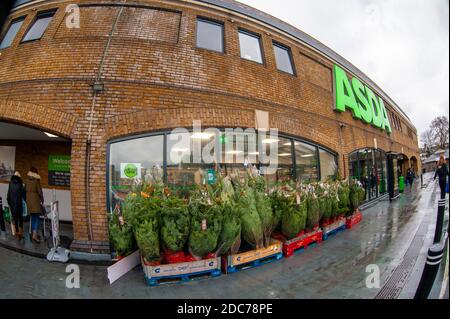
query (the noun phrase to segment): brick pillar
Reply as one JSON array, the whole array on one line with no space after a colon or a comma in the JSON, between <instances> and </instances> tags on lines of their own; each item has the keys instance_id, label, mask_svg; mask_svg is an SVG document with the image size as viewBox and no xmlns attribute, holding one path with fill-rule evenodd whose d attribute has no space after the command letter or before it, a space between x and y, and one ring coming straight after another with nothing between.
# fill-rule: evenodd
<instances>
[{"instance_id":1,"label":"brick pillar","mask_svg":"<svg viewBox=\"0 0 450 319\"><path fill-rule=\"evenodd\" d=\"M108 225L107 221L106 200L106 146L100 135L93 134L91 145L90 166L88 171L89 175L89 196L87 196L86 173L86 167L87 137L85 133L77 134L72 141L72 156L71 187L74 240L71 245L71 249L77 251L97 253L109 253ZM90 213L90 217L91 227L89 227L88 206Z\"/></svg>"}]
</instances>

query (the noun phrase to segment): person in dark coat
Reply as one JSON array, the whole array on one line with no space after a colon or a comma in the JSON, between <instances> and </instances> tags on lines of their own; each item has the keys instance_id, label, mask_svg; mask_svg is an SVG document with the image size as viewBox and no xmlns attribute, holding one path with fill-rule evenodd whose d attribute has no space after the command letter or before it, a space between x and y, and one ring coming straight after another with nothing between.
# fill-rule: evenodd
<instances>
[{"instance_id":1,"label":"person in dark coat","mask_svg":"<svg viewBox=\"0 0 450 319\"><path fill-rule=\"evenodd\" d=\"M411 190L413 185L415 175L414 174L413 170L410 167L407 172L407 177L406 175L407 181L407 182L410 186Z\"/></svg>"},{"instance_id":2,"label":"person in dark coat","mask_svg":"<svg viewBox=\"0 0 450 319\"><path fill-rule=\"evenodd\" d=\"M25 182L26 200L28 213L29 213L31 217L32 239L35 242L40 243L41 241L38 235L39 224L40 220L39 219L42 212L42 204L44 203L44 199L42 189L40 182L40 176L36 168L32 167L28 173Z\"/></svg>"},{"instance_id":3,"label":"person in dark coat","mask_svg":"<svg viewBox=\"0 0 450 319\"><path fill-rule=\"evenodd\" d=\"M445 199L446 197L446 187L448 179L449 173L445 160L445 156L441 155L438 164L438 166L435 173L434 179L435 181L438 176L439 182L439 184L441 192L441 199Z\"/></svg>"},{"instance_id":4,"label":"person in dark coat","mask_svg":"<svg viewBox=\"0 0 450 319\"><path fill-rule=\"evenodd\" d=\"M7 194L7 201L10 208L11 215L13 220L12 224L14 225L15 235L18 240L23 239L23 202L25 194L23 182L19 172L15 172L15 173L11 178Z\"/></svg>"}]
</instances>

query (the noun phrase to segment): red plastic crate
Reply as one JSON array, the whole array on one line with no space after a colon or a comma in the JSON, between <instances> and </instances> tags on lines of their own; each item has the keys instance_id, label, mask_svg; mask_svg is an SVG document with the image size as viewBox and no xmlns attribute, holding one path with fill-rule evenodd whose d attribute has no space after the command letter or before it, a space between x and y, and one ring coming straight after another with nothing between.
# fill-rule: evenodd
<instances>
[{"instance_id":1,"label":"red plastic crate","mask_svg":"<svg viewBox=\"0 0 450 319\"><path fill-rule=\"evenodd\" d=\"M323 232L319 228L318 230L308 233L300 235L294 239L288 240L283 236L279 234L275 234L275 238L283 241L283 253L285 257L291 257L297 250L302 249L306 249L310 245L314 243L318 244L322 242Z\"/></svg>"},{"instance_id":2,"label":"red plastic crate","mask_svg":"<svg viewBox=\"0 0 450 319\"><path fill-rule=\"evenodd\" d=\"M362 218L362 214L359 209L356 209L354 214L352 216L348 217L346 221L346 225L347 229L350 229L356 225L361 222Z\"/></svg>"}]
</instances>

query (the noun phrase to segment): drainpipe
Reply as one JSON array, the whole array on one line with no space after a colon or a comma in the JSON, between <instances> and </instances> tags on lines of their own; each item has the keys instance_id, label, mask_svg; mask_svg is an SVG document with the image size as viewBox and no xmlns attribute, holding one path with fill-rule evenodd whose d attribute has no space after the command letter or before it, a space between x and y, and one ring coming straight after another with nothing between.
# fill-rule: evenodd
<instances>
[{"instance_id":1,"label":"drainpipe","mask_svg":"<svg viewBox=\"0 0 450 319\"><path fill-rule=\"evenodd\" d=\"M92 131L93 119L97 97L98 94L103 91L103 84L100 82L104 66L109 48L112 40L113 34L115 30L120 17L124 9L124 5L128 0L123 0L122 4L117 14L109 34L107 42L105 46L101 61L100 62L100 66L93 85L93 97L89 115L89 121L88 134L86 142L85 173L85 178L86 200L85 204L87 212L88 225L89 237L90 248L90 252L93 253L93 247L92 243L93 239L92 221L91 214L90 181L91 150L92 140Z\"/></svg>"}]
</instances>

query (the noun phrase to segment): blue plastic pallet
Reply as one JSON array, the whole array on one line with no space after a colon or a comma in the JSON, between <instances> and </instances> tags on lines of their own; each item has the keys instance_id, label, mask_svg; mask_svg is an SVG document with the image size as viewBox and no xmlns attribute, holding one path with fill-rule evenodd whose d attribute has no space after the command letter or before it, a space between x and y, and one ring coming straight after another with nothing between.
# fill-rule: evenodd
<instances>
[{"instance_id":1,"label":"blue plastic pallet","mask_svg":"<svg viewBox=\"0 0 450 319\"><path fill-rule=\"evenodd\" d=\"M323 234L323 240L326 241L329 237L330 236L336 235L336 234L345 230L346 228L346 224L344 224L328 232Z\"/></svg>"},{"instance_id":2,"label":"blue plastic pallet","mask_svg":"<svg viewBox=\"0 0 450 319\"><path fill-rule=\"evenodd\" d=\"M185 283L191 281L204 279L212 277L217 277L221 275L221 270L219 269L210 270L201 272L178 275L170 276L157 277L149 278L145 276L146 281L149 286L158 286L162 284L167 284L174 283L176 284L181 283Z\"/></svg>"},{"instance_id":3,"label":"blue plastic pallet","mask_svg":"<svg viewBox=\"0 0 450 319\"><path fill-rule=\"evenodd\" d=\"M279 260L283 258L283 254L281 251L280 253L255 260L251 262L246 263L235 266L227 266L227 273L235 273L239 271L257 267L271 262Z\"/></svg>"}]
</instances>

